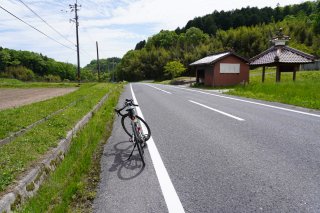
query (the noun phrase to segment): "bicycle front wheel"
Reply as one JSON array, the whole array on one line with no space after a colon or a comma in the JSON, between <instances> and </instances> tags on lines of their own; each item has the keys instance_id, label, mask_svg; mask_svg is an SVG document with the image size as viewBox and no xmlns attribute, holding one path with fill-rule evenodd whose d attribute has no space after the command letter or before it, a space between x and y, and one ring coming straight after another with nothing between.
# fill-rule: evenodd
<instances>
[{"instance_id":1,"label":"bicycle front wheel","mask_svg":"<svg viewBox=\"0 0 320 213\"><path fill-rule=\"evenodd\" d=\"M145 165L144 156L144 152L142 144L138 141L137 144L138 151L142 162L143 164L144 167Z\"/></svg>"},{"instance_id":2,"label":"bicycle front wheel","mask_svg":"<svg viewBox=\"0 0 320 213\"><path fill-rule=\"evenodd\" d=\"M140 117L136 115L136 119L138 119L139 131L141 131L141 135L143 136L144 141L146 141L150 139L151 135L151 131L147 123ZM121 120L121 123L124 130L129 136L130 137L132 137L133 131L132 133L131 119L129 116L129 114L127 114L123 116Z\"/></svg>"}]
</instances>

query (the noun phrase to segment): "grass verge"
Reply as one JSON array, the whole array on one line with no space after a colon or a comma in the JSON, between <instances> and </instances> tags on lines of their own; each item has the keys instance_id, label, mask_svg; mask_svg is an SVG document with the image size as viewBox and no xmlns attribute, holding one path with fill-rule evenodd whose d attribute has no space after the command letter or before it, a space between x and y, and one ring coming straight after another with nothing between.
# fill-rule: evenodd
<instances>
[{"instance_id":1,"label":"grass verge","mask_svg":"<svg viewBox=\"0 0 320 213\"><path fill-rule=\"evenodd\" d=\"M265 83L261 83L261 76L259 73L260 70L254 71L255 75L250 77L250 84L244 87L237 87L233 90L230 90L227 94L235 95L264 100L283 103L298 106L315 109L320 109L320 71L301 71L297 72L297 78L296 82L292 82L292 73L282 73L281 78L281 82L275 84L275 71L276 70L272 69L267 70L268 75L266 75Z\"/></svg>"},{"instance_id":2,"label":"grass verge","mask_svg":"<svg viewBox=\"0 0 320 213\"><path fill-rule=\"evenodd\" d=\"M26 171L46 153L50 149L57 146L59 140L65 137L67 131L69 131L75 124L79 120L93 108L104 95L113 89L114 85L110 84L98 84L87 88L86 94L90 94L90 96L86 96L82 101L78 102L73 106L68 108L63 112L52 117L45 122L40 124L24 134L24 135L18 137L14 140L0 148L0 194L6 190L18 177Z\"/></svg>"},{"instance_id":3,"label":"grass verge","mask_svg":"<svg viewBox=\"0 0 320 213\"><path fill-rule=\"evenodd\" d=\"M215 90L228 89L232 89L238 86L222 86L218 87L206 86L202 84L197 84L195 83L190 87L195 88L210 90Z\"/></svg>"},{"instance_id":4,"label":"grass verge","mask_svg":"<svg viewBox=\"0 0 320 213\"><path fill-rule=\"evenodd\" d=\"M24 82L16 79L0 78L0 88L28 88L43 87L47 88L68 87L75 87L79 84L77 83L64 82L56 83L38 82Z\"/></svg>"},{"instance_id":5,"label":"grass verge","mask_svg":"<svg viewBox=\"0 0 320 213\"><path fill-rule=\"evenodd\" d=\"M0 123L0 139L4 138L10 135L10 134L28 126L29 125L43 118L56 111L65 107L71 103L77 101L82 101L87 95L91 94L91 88L95 91L95 84L83 84L79 89L73 92L66 95L57 97L47 100L27 105L16 108L6 109L0 111L1 122Z\"/></svg>"},{"instance_id":6,"label":"grass verge","mask_svg":"<svg viewBox=\"0 0 320 213\"><path fill-rule=\"evenodd\" d=\"M160 84L171 85L177 85L186 84L190 84L190 82L194 82L195 81L195 77L190 77L192 78L185 76L181 76L183 77L178 77L170 80L156 81L151 82L154 83Z\"/></svg>"},{"instance_id":7,"label":"grass verge","mask_svg":"<svg viewBox=\"0 0 320 213\"><path fill-rule=\"evenodd\" d=\"M36 196L30 199L22 208L19 212L89 212L95 195L95 189L99 179L100 168L99 166L102 147L106 140L111 134L114 115L113 109L116 105L122 89L121 85L117 85L113 92L109 97L107 101L100 110L96 113L92 119L73 141L69 151L63 161L40 188Z\"/></svg>"}]
</instances>

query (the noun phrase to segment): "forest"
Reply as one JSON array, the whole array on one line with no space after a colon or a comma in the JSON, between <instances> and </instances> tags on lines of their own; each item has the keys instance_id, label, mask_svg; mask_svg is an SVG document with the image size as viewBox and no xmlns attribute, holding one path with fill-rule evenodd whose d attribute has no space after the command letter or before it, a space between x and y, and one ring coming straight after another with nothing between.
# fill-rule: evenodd
<instances>
[{"instance_id":1,"label":"forest","mask_svg":"<svg viewBox=\"0 0 320 213\"><path fill-rule=\"evenodd\" d=\"M58 62L41 54L36 53L28 51L14 50L0 47L0 77L14 78L25 81L30 81L34 80L43 81L48 81L75 80L76 76L76 66L68 63Z\"/></svg>"},{"instance_id":2,"label":"forest","mask_svg":"<svg viewBox=\"0 0 320 213\"><path fill-rule=\"evenodd\" d=\"M293 5L288 5L281 8L279 2L275 9L270 8L272 7L267 7L260 9L256 7L248 7L240 9L229 11L220 11L222 12L215 11L211 14L206 15L202 17L197 17L192 20L188 21L185 27L181 29L177 28L176 31L179 34L183 32L192 27L200 28L204 33L206 33L214 36L218 29L227 30L231 28L237 28L243 26L253 26L261 24L265 24L282 21L285 17L291 15L295 16L300 13L304 13L307 17L313 14L317 6L312 2L304 2L304 3Z\"/></svg>"},{"instance_id":3,"label":"forest","mask_svg":"<svg viewBox=\"0 0 320 213\"><path fill-rule=\"evenodd\" d=\"M270 40L277 32L282 27L284 34L292 37L288 45L292 47L314 55L320 57L320 0L312 2L305 2L300 4L281 7L280 5L273 9L268 7L260 9L247 7L242 9L225 12L223 11L219 12L215 11L211 14L202 17L198 17L188 22L184 28L173 31L163 30L144 41L137 43L135 49L127 52L122 59L120 63L116 68L116 76L118 80L136 81L148 79L161 80L173 78L173 74L166 72L165 68L168 63L174 62L178 62L186 69L181 75L192 75L192 71L187 67L190 63L208 55L221 51L228 50L233 50L244 57L250 58L269 48L271 44Z\"/></svg>"},{"instance_id":4,"label":"forest","mask_svg":"<svg viewBox=\"0 0 320 213\"><path fill-rule=\"evenodd\" d=\"M100 80L103 81L114 81L115 79L114 73L116 66L120 63L121 59L117 57L113 57L105 59L101 59L99 60L100 68ZM81 70L84 75L89 79L94 80L99 80L98 77L98 67L97 60L94 59Z\"/></svg>"},{"instance_id":5,"label":"forest","mask_svg":"<svg viewBox=\"0 0 320 213\"><path fill-rule=\"evenodd\" d=\"M76 81L76 66L73 64L55 61L54 59L48 57L41 54L28 51L14 50L6 48L0 47L0 77L11 78L15 78L24 81L46 81L51 82L70 81ZM121 59L114 57L115 58L101 59L100 62L100 68L101 72L100 79L103 80L108 80L111 78L110 74L115 68ZM90 63L81 69L81 81L98 81L97 66L97 61L93 59Z\"/></svg>"}]
</instances>

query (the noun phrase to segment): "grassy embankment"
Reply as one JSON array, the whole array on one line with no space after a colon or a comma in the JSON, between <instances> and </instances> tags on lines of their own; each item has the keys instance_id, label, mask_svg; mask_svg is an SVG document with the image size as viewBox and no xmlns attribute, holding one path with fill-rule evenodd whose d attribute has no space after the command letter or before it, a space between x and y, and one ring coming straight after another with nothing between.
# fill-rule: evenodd
<instances>
[{"instance_id":1,"label":"grassy embankment","mask_svg":"<svg viewBox=\"0 0 320 213\"><path fill-rule=\"evenodd\" d=\"M58 141L65 137L67 131L71 129L77 121L81 119L86 113L90 111L95 104L108 92L112 94L119 89L117 85L109 84L83 84L80 89L63 97L59 97L45 101L13 109L9 109L0 111L1 122L0 123L2 137L6 136L10 131L14 131L43 117L54 111L67 105L75 100L80 100L62 112L52 117L45 122L40 124L16 139L0 148L0 194L4 192L21 174L27 170L45 154L50 149L57 146Z\"/></svg>"},{"instance_id":2,"label":"grassy embankment","mask_svg":"<svg viewBox=\"0 0 320 213\"><path fill-rule=\"evenodd\" d=\"M100 167L100 159L104 144L111 133L113 123L114 113L113 109L116 105L122 89L122 85L116 85L114 89L107 101L99 111L95 115L93 118L72 142L70 150L63 161L51 175L41 188L39 190L36 196L32 198L25 204L20 212L91 212L91 208L92 202L95 196L95 189L99 181Z\"/></svg>"},{"instance_id":3,"label":"grassy embankment","mask_svg":"<svg viewBox=\"0 0 320 213\"><path fill-rule=\"evenodd\" d=\"M24 128L33 123L45 117L58 110L68 106L71 103L75 103L83 101L88 93L89 89L95 84L84 84L76 91L63 96L56 97L45 101L38 102L33 104L27 105L21 107L8 109L0 111L1 122L0 123L0 139L7 137L12 133ZM42 84L46 86L52 86L47 84ZM19 84L26 86L24 83ZM26 85L29 86L29 84ZM10 86L13 87L13 85Z\"/></svg>"},{"instance_id":4,"label":"grassy embankment","mask_svg":"<svg viewBox=\"0 0 320 213\"><path fill-rule=\"evenodd\" d=\"M298 106L315 109L320 109L320 71L301 71L297 72L296 82L293 82L292 77L292 73L282 73L281 78L281 82L277 83L275 81L275 68L270 68L266 70L265 82L263 84L261 81L261 75L262 69L259 69L250 71L250 84L245 86L246 87L240 86L234 88L236 89L228 91L228 94L235 95L264 100L283 103Z\"/></svg>"}]
</instances>

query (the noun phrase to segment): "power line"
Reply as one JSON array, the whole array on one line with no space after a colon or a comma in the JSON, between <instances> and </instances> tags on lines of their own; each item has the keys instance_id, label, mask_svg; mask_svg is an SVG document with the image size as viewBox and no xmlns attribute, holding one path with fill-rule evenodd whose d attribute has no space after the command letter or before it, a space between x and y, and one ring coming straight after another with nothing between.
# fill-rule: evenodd
<instances>
[{"instance_id":1,"label":"power line","mask_svg":"<svg viewBox=\"0 0 320 213\"><path fill-rule=\"evenodd\" d=\"M94 56L85 50L81 48L80 47L80 52L85 53L87 56L92 57Z\"/></svg>"},{"instance_id":2,"label":"power line","mask_svg":"<svg viewBox=\"0 0 320 213\"><path fill-rule=\"evenodd\" d=\"M58 31L45 20L32 9L25 3L21 0L17 0L19 1L26 7L34 14L40 19L48 26L57 33L63 38L67 41L73 45L77 45L68 39Z\"/></svg>"},{"instance_id":3,"label":"power line","mask_svg":"<svg viewBox=\"0 0 320 213\"><path fill-rule=\"evenodd\" d=\"M67 41L71 43L73 45L77 45L68 39L57 30L52 26L45 20L32 9L25 3L21 0L17 0L19 1L34 14L53 30L57 33L63 38Z\"/></svg>"},{"instance_id":4,"label":"power line","mask_svg":"<svg viewBox=\"0 0 320 213\"><path fill-rule=\"evenodd\" d=\"M80 52L85 54L90 57L94 58L95 57L84 49L80 48ZM74 21L71 21L71 26L69 30L68 29L68 33L70 33L71 27L72 29L75 23ZM74 44L75 46L77 45L75 44Z\"/></svg>"},{"instance_id":5,"label":"power line","mask_svg":"<svg viewBox=\"0 0 320 213\"><path fill-rule=\"evenodd\" d=\"M51 37L45 33L41 31L35 27L23 20L12 13L6 9L4 8L0 5L0 8L6 12L22 22L32 28L45 36L50 39L63 46L74 51L76 51L70 47L67 46L62 43Z\"/></svg>"}]
</instances>

